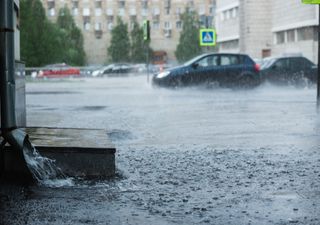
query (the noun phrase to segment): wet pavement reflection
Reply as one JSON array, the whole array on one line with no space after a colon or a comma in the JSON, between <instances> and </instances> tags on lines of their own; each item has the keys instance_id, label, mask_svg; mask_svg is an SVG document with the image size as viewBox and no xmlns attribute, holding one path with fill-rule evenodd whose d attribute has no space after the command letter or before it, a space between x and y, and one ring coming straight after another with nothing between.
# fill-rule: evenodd
<instances>
[{"instance_id":1,"label":"wet pavement reflection","mask_svg":"<svg viewBox=\"0 0 320 225\"><path fill-rule=\"evenodd\" d=\"M267 84L252 90L238 90L198 87L175 89L155 88L146 82L146 77L138 77L84 79L80 80L29 82L27 86L27 116L28 126L88 128L97 128L106 129L108 135L117 148L116 161L117 175L114 179L103 181L76 181L76 186L59 188L3 186L0 198L1 204L0 216L2 224L258 224L320 224L320 171L319 136L320 126L316 109L316 87L302 88L274 86Z\"/></svg>"}]
</instances>

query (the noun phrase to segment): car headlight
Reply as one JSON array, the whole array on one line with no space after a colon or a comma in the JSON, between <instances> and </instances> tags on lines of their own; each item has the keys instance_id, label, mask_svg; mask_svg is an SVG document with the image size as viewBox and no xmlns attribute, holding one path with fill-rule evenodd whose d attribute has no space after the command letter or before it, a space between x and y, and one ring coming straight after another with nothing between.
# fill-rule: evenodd
<instances>
[{"instance_id":1,"label":"car headlight","mask_svg":"<svg viewBox=\"0 0 320 225\"><path fill-rule=\"evenodd\" d=\"M170 73L170 71L164 71L166 72L162 72L157 75L157 78L163 78L169 75Z\"/></svg>"}]
</instances>

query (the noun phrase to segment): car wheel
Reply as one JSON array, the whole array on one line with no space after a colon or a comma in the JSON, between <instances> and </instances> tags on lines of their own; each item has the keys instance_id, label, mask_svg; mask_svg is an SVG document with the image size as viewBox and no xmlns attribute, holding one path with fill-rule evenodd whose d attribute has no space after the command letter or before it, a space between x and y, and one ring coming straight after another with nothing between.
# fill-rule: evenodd
<instances>
[{"instance_id":1,"label":"car wheel","mask_svg":"<svg viewBox=\"0 0 320 225\"><path fill-rule=\"evenodd\" d=\"M240 77L237 83L239 88L252 88L256 86L257 84L257 82L252 76L248 75L242 75L244 76Z\"/></svg>"}]
</instances>

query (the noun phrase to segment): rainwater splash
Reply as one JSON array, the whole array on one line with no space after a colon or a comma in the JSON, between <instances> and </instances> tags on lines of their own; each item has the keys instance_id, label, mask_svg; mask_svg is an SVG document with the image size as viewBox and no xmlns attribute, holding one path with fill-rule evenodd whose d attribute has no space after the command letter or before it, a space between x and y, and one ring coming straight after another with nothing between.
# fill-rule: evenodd
<instances>
[{"instance_id":1,"label":"rainwater splash","mask_svg":"<svg viewBox=\"0 0 320 225\"><path fill-rule=\"evenodd\" d=\"M41 156L33 145L27 139L23 149L24 157L26 161L27 165L33 176L39 184L48 187L60 187L73 186L74 182L72 178L67 177L61 170L59 167L57 167L54 160Z\"/></svg>"}]
</instances>

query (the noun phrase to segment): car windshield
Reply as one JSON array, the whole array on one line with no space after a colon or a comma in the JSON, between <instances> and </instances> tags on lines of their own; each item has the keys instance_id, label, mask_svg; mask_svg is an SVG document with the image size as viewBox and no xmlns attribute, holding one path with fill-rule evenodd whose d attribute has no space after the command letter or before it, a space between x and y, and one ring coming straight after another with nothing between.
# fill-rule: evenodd
<instances>
[{"instance_id":1,"label":"car windshield","mask_svg":"<svg viewBox=\"0 0 320 225\"><path fill-rule=\"evenodd\" d=\"M188 61L183 64L185 66L189 66L198 61L206 55L204 54L205 55L201 55L191 59L191 60Z\"/></svg>"},{"instance_id":2,"label":"car windshield","mask_svg":"<svg viewBox=\"0 0 320 225\"><path fill-rule=\"evenodd\" d=\"M262 59L261 68L261 69L265 69L270 67L276 60L277 59L264 59L263 61Z\"/></svg>"}]
</instances>

